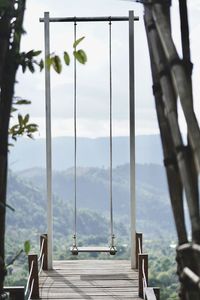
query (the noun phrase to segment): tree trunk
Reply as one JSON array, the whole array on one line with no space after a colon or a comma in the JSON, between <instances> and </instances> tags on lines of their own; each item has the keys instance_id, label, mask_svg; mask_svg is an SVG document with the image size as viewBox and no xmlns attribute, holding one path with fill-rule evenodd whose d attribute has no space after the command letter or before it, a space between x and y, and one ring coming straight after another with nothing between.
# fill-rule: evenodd
<instances>
[{"instance_id":1,"label":"tree trunk","mask_svg":"<svg viewBox=\"0 0 200 300\"><path fill-rule=\"evenodd\" d=\"M4 21L1 18L0 29L0 60L0 81L0 295L3 294L3 290L5 273L5 229L6 207L7 176L8 162L8 133L10 116L11 114L12 102L14 94L14 88L16 80L16 74L18 66L16 58L19 51L22 29L23 20L25 8L25 0L20 0L17 7L14 11L14 1L8 1L10 5L5 14L10 16L10 20L7 16ZM13 11L16 15L16 19L13 31L14 39L12 43L10 44L11 35L10 30L11 26L10 21L12 18ZM5 37L5 31L7 34Z\"/></svg>"}]
</instances>

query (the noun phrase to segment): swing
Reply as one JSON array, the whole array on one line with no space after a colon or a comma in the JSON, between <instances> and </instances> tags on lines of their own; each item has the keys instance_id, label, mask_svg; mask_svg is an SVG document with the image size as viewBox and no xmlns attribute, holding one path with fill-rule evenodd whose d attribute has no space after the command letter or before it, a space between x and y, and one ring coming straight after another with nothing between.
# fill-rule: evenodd
<instances>
[{"instance_id":1,"label":"swing","mask_svg":"<svg viewBox=\"0 0 200 300\"><path fill-rule=\"evenodd\" d=\"M76 240L77 234L77 192L76 194L77 187L77 144L77 118L76 113L77 107L76 86L77 88L76 73L76 60L74 57L74 229L73 244L70 250L73 255L78 255L78 253L86 253L91 252L108 253L111 255L115 255L117 252L114 241L115 237L113 230L113 209L112 198L113 200L112 193L112 72L111 49L111 26L112 24L110 19L109 24L109 63L110 85L110 140L110 231L111 239L110 246L104 247L98 247L94 246L88 247L78 247L77 244L77 238ZM74 41L76 41L76 21L74 24Z\"/></svg>"}]
</instances>

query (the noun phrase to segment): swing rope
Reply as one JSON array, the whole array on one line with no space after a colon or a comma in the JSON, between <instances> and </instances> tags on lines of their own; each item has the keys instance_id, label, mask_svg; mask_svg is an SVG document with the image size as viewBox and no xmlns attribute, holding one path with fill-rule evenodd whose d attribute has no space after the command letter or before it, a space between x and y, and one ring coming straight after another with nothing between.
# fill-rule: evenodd
<instances>
[{"instance_id":1,"label":"swing rope","mask_svg":"<svg viewBox=\"0 0 200 300\"><path fill-rule=\"evenodd\" d=\"M73 236L74 240L73 247L77 248L76 238L77 228L77 64L75 56L74 57L74 238ZM74 44L76 41L77 30L76 29L77 25L76 20L74 23ZM76 46L74 50L76 51Z\"/></svg>"},{"instance_id":2,"label":"swing rope","mask_svg":"<svg viewBox=\"0 0 200 300\"><path fill-rule=\"evenodd\" d=\"M110 198L110 231L111 237L110 248L99 247L93 248L89 250L83 247L77 247L77 189L77 63L74 55L74 227L73 246L71 249L72 254L76 255L80 252L110 252L111 255L113 255L117 252L114 241L115 238L113 230L113 206L112 175L113 177L112 169L113 171L112 162L112 105L112 46L111 44L112 40L111 19L110 17L109 26L109 99L110 109L109 113L110 121L109 127L110 133L110 172L109 176ZM77 35L77 24L75 20L74 25L74 42L76 41ZM76 51L76 46L74 50Z\"/></svg>"}]
</instances>

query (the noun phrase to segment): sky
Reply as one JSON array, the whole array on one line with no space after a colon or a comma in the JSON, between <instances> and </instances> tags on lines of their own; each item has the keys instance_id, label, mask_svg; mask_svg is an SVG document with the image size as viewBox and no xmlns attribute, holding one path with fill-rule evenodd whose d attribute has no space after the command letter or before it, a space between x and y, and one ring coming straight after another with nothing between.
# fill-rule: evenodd
<instances>
[{"instance_id":1,"label":"sky","mask_svg":"<svg viewBox=\"0 0 200 300\"><path fill-rule=\"evenodd\" d=\"M135 92L136 98L136 134L155 134L159 133L151 87L151 77L148 51L143 21L143 8L141 4L121 0L75 0L71 1L63 0L27 0L27 6L24 26L27 33L22 40L22 51L28 51L32 49L44 51L44 25L38 21L45 11L49 11L51 17L90 16L127 16L129 10L134 10L134 14L140 17L140 21L135 23L135 70L136 88ZM77 37L86 36L80 46L87 52L88 60L86 65L77 64L77 136L92 138L109 135L109 96L108 23L79 23L77 27ZM128 23L112 23L112 45L113 109L113 136L127 136L129 132L128 120L129 112L129 103ZM52 136L73 136L73 63L68 67L64 67L62 74L58 75L52 70L51 74L52 110ZM34 137L45 137L45 118L44 73L39 71L34 74L18 72L18 82L15 95L32 101L32 105L22 109L22 113L30 112L32 121L39 125L39 133ZM200 60L199 56L200 48L198 37L200 33L200 5L198 0L189 1L190 36L192 59L194 66L193 76L194 90L194 100L197 116L200 116L199 89ZM61 56L64 50L68 51L72 59L73 43L73 24L55 23L50 26L51 41L51 51ZM177 0L173 0L172 18L173 34L178 49L180 53L180 35ZM186 130L184 118L180 110L180 119L182 131Z\"/></svg>"}]
</instances>

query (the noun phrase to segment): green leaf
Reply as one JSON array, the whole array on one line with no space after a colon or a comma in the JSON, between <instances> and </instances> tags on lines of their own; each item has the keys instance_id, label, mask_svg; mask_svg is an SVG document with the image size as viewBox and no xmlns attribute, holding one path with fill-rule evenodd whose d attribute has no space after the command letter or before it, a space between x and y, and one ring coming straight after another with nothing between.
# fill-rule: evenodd
<instances>
[{"instance_id":1,"label":"green leaf","mask_svg":"<svg viewBox=\"0 0 200 300\"><path fill-rule=\"evenodd\" d=\"M38 125L34 124L28 124L26 128L27 128L28 133L33 133L37 131L38 129Z\"/></svg>"},{"instance_id":2,"label":"green leaf","mask_svg":"<svg viewBox=\"0 0 200 300\"><path fill-rule=\"evenodd\" d=\"M64 55L64 60L66 65L69 65L70 63L70 59L69 55L65 50Z\"/></svg>"},{"instance_id":3,"label":"green leaf","mask_svg":"<svg viewBox=\"0 0 200 300\"><path fill-rule=\"evenodd\" d=\"M31 50L25 54L26 57L30 59L32 59L32 57L40 55L42 52L41 50L36 51L32 50Z\"/></svg>"},{"instance_id":4,"label":"green leaf","mask_svg":"<svg viewBox=\"0 0 200 300\"><path fill-rule=\"evenodd\" d=\"M31 101L29 100L23 99L19 99L21 100L17 100L15 103L15 105L26 105L31 104Z\"/></svg>"},{"instance_id":5,"label":"green leaf","mask_svg":"<svg viewBox=\"0 0 200 300\"><path fill-rule=\"evenodd\" d=\"M30 59L33 57L34 50L31 50L25 54L26 57Z\"/></svg>"},{"instance_id":6,"label":"green leaf","mask_svg":"<svg viewBox=\"0 0 200 300\"><path fill-rule=\"evenodd\" d=\"M22 68L22 72L25 73L26 69L27 66L25 62L22 62L21 64Z\"/></svg>"},{"instance_id":7,"label":"green leaf","mask_svg":"<svg viewBox=\"0 0 200 300\"><path fill-rule=\"evenodd\" d=\"M74 42L73 47L74 48L76 48L79 43L86 37L84 36L80 38Z\"/></svg>"},{"instance_id":8,"label":"green leaf","mask_svg":"<svg viewBox=\"0 0 200 300\"><path fill-rule=\"evenodd\" d=\"M17 129L18 129L19 125L17 124L13 126L12 125L11 130L13 130L13 131Z\"/></svg>"},{"instance_id":9,"label":"green leaf","mask_svg":"<svg viewBox=\"0 0 200 300\"><path fill-rule=\"evenodd\" d=\"M24 251L26 254L27 255L28 255L31 249L31 247L30 240L26 240L24 243Z\"/></svg>"},{"instance_id":10,"label":"green leaf","mask_svg":"<svg viewBox=\"0 0 200 300\"><path fill-rule=\"evenodd\" d=\"M50 69L51 66L53 62L53 59L49 56L48 56L45 61L45 63L48 69Z\"/></svg>"},{"instance_id":11,"label":"green leaf","mask_svg":"<svg viewBox=\"0 0 200 300\"><path fill-rule=\"evenodd\" d=\"M28 122L30 117L29 114L25 114L27 115L25 116L23 122L25 126Z\"/></svg>"},{"instance_id":12,"label":"green leaf","mask_svg":"<svg viewBox=\"0 0 200 300\"><path fill-rule=\"evenodd\" d=\"M59 74L61 73L62 69L61 61L59 56L56 55L52 58L53 60L52 64L55 71Z\"/></svg>"},{"instance_id":13,"label":"green leaf","mask_svg":"<svg viewBox=\"0 0 200 300\"><path fill-rule=\"evenodd\" d=\"M23 119L22 115L18 114L18 121L20 126L22 127L23 125Z\"/></svg>"},{"instance_id":14,"label":"green leaf","mask_svg":"<svg viewBox=\"0 0 200 300\"><path fill-rule=\"evenodd\" d=\"M40 71L42 71L44 67L44 62L42 58L39 63Z\"/></svg>"},{"instance_id":15,"label":"green leaf","mask_svg":"<svg viewBox=\"0 0 200 300\"><path fill-rule=\"evenodd\" d=\"M87 61L87 56L85 52L83 52L85 51L81 49L77 51L74 51L73 53L75 57L81 64L85 64Z\"/></svg>"},{"instance_id":16,"label":"green leaf","mask_svg":"<svg viewBox=\"0 0 200 300\"><path fill-rule=\"evenodd\" d=\"M31 61L28 62L28 67L31 73L34 73L35 71L35 69Z\"/></svg>"},{"instance_id":17,"label":"green leaf","mask_svg":"<svg viewBox=\"0 0 200 300\"><path fill-rule=\"evenodd\" d=\"M40 50L36 51L34 51L33 54L33 56L37 56L41 54L43 52Z\"/></svg>"}]
</instances>

